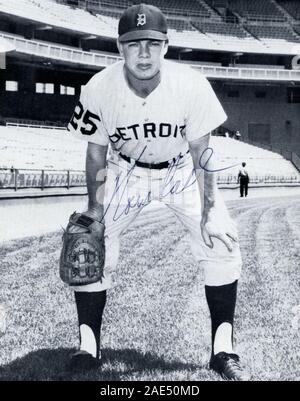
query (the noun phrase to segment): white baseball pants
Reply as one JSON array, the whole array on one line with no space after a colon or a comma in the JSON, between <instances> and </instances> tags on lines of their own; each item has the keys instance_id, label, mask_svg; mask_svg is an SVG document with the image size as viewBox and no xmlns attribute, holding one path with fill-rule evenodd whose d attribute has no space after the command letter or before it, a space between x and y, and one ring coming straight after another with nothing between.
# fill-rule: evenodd
<instances>
[{"instance_id":1,"label":"white baseball pants","mask_svg":"<svg viewBox=\"0 0 300 401\"><path fill-rule=\"evenodd\" d=\"M168 169L157 170L139 167L135 167L134 163L129 163L116 154L112 154L108 161L107 176L105 187L104 208L106 256L105 269L105 277L103 281L83 286L73 287L77 291L85 291L92 292L105 290L118 283L117 264L118 265L120 236L128 227L145 207L153 200L157 200L163 203L174 212L177 217L188 230L190 235L190 242L192 254L204 269L205 277L205 284L211 286L219 286L231 283L238 279L240 275L242 262L238 243L234 243L233 251L229 252L225 245L219 239L213 238L214 247L211 249L205 245L200 229L201 213L201 204L198 186L193 170L192 158L188 154L180 161L176 162L174 166ZM217 206L221 224L223 219L230 218L228 211L218 190L217 195Z\"/></svg>"}]
</instances>

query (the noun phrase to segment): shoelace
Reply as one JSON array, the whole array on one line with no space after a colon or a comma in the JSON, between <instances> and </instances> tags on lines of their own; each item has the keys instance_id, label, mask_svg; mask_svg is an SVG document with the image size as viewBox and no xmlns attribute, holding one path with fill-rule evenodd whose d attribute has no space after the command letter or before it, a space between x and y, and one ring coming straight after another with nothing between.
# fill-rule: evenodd
<instances>
[{"instance_id":1,"label":"shoelace","mask_svg":"<svg viewBox=\"0 0 300 401\"><path fill-rule=\"evenodd\" d=\"M239 358L235 355L224 355L223 358L227 362L226 365L226 376L232 376L234 377L238 375L243 373L243 370L239 363Z\"/></svg>"},{"instance_id":2,"label":"shoelace","mask_svg":"<svg viewBox=\"0 0 300 401\"><path fill-rule=\"evenodd\" d=\"M242 372L242 369L240 365L238 360L231 358L227 358L227 366L229 370L231 373L235 373L236 370L238 370Z\"/></svg>"}]
</instances>

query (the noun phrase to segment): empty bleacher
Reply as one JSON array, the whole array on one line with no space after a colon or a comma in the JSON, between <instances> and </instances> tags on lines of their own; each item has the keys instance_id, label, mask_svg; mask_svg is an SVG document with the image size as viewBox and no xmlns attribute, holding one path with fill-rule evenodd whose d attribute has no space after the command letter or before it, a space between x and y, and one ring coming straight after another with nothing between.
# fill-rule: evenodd
<instances>
[{"instance_id":1,"label":"empty bleacher","mask_svg":"<svg viewBox=\"0 0 300 401\"><path fill-rule=\"evenodd\" d=\"M207 3L212 7L218 8L219 7L227 8L229 6L228 2L230 1L228 0L205 0L206 2Z\"/></svg>"},{"instance_id":2,"label":"empty bleacher","mask_svg":"<svg viewBox=\"0 0 300 401\"><path fill-rule=\"evenodd\" d=\"M148 3L155 4L165 10L170 25L169 35L171 46L185 47L199 49L203 48L214 50L218 49L236 51L270 52L274 48L274 52L289 51L287 47L287 41L291 42L289 47L292 51L295 42L299 42L297 27L290 27L284 24L277 23L275 27L264 27L262 21L257 28L257 22L240 20L240 24L222 22L221 17L215 18L216 13L210 15L209 6L225 4L234 9L239 10L244 7L244 13L248 13L251 8L254 14L260 10L273 17L280 12L271 1L263 0L259 7L257 1L251 1L251 7L248 1L234 0L209 0L205 3L201 0L188 0L184 1L174 0L152 0ZM139 1L127 0L114 1L110 0L79 0L78 4L84 8L67 5L66 0L9 0L0 0L0 11L15 15L44 24L63 28L91 35L107 37L113 39L117 37L118 20L125 7ZM93 12L87 12L93 7ZM169 7L173 7L171 13Z\"/></svg>"},{"instance_id":3,"label":"empty bleacher","mask_svg":"<svg viewBox=\"0 0 300 401\"><path fill-rule=\"evenodd\" d=\"M168 27L170 29L171 29L175 30L179 32L187 31L191 31L194 30L194 29L191 24L187 21L182 19L168 18L167 17Z\"/></svg>"},{"instance_id":4,"label":"empty bleacher","mask_svg":"<svg viewBox=\"0 0 300 401\"><path fill-rule=\"evenodd\" d=\"M116 30L117 30L118 24L119 19L122 13L122 11L110 9L101 9L101 10L97 12L96 16L104 22L111 25ZM189 22L181 18L182 19L178 18L167 17L168 25L169 29L172 29L178 32L189 31L195 30L194 29L190 24Z\"/></svg>"},{"instance_id":5,"label":"empty bleacher","mask_svg":"<svg viewBox=\"0 0 300 401\"><path fill-rule=\"evenodd\" d=\"M277 44L281 41L298 42L299 44L300 40L299 37L295 33L290 27L284 26L272 26L252 25L247 25L246 27L249 32L257 38L265 42L268 41L272 41L276 40Z\"/></svg>"},{"instance_id":6,"label":"empty bleacher","mask_svg":"<svg viewBox=\"0 0 300 401\"><path fill-rule=\"evenodd\" d=\"M250 178L251 183L260 182L272 183L287 182L299 182L300 178L300 174L291 162L285 159L279 154L248 144L229 138L215 136L211 136L211 146L215 152L214 152L217 168L224 168L230 166L236 166L231 169L218 173L218 183L236 183L236 178L242 162L246 162Z\"/></svg>"},{"instance_id":7,"label":"empty bleacher","mask_svg":"<svg viewBox=\"0 0 300 401\"><path fill-rule=\"evenodd\" d=\"M0 126L0 143L1 153L0 168L9 168L13 167L19 169L30 169L81 170L85 170L85 156L86 144L82 141L72 138L67 131L52 129L5 127Z\"/></svg>"},{"instance_id":8,"label":"empty bleacher","mask_svg":"<svg viewBox=\"0 0 300 401\"><path fill-rule=\"evenodd\" d=\"M294 28L294 30L297 34L298 35L300 36L300 24L298 25L296 25L292 28Z\"/></svg>"},{"instance_id":9,"label":"empty bleacher","mask_svg":"<svg viewBox=\"0 0 300 401\"><path fill-rule=\"evenodd\" d=\"M158 7L164 11L168 14L185 15L196 15L208 17L212 14L209 11L208 7L203 6L199 1L195 0L187 0L183 1L177 0L153 0L149 1L147 0L143 1L133 0L87 0L83 3L87 9L95 12L96 13L101 13L103 9L118 9L122 10L134 4L145 3L154 5Z\"/></svg>"},{"instance_id":10,"label":"empty bleacher","mask_svg":"<svg viewBox=\"0 0 300 401\"><path fill-rule=\"evenodd\" d=\"M49 25L57 26L75 31L78 31L90 34L97 34L101 33L105 36L116 37L116 31L109 25L104 23L91 14L84 10L79 8L72 8L66 5L57 3L50 0L11 0L8 2L5 0L0 0L0 11L9 13L17 16Z\"/></svg>"},{"instance_id":11,"label":"empty bleacher","mask_svg":"<svg viewBox=\"0 0 300 401\"><path fill-rule=\"evenodd\" d=\"M204 17L209 17L211 15L207 9L196 0L187 0L183 1L179 0L152 0L148 1L146 0L142 2L148 4L146 3L152 4L158 7L163 11L164 11L168 14L172 14L183 15L191 16L196 15ZM142 1L133 1L133 2L138 4Z\"/></svg>"},{"instance_id":12,"label":"empty bleacher","mask_svg":"<svg viewBox=\"0 0 300 401\"><path fill-rule=\"evenodd\" d=\"M48 176L44 177L49 186L66 186L66 177L65 173L67 170L80 171L85 170L85 162L86 142L75 139L66 131L61 130L23 127L0 127L0 146L1 150L0 171L0 181L7 186L9 180L14 180L10 168L18 169L20 173L19 180L19 186L27 186L26 182L21 180L30 180L30 186L39 186L40 169L48 170ZM273 177L273 181L285 181L299 182L300 176L295 167L279 154L229 138L211 136L211 146L214 150L214 156L217 160L218 168L222 168L235 165L240 166L242 161L246 161L251 177L262 177L262 171L264 176ZM219 182L226 183L235 183L238 167L219 173ZM51 173L49 170L56 170L61 171ZM79 174L78 181L84 176ZM77 179L74 174L75 185ZM27 170L32 168L32 172Z\"/></svg>"},{"instance_id":13,"label":"empty bleacher","mask_svg":"<svg viewBox=\"0 0 300 401\"><path fill-rule=\"evenodd\" d=\"M269 0L253 0L249 1L239 0L229 0L228 5L231 10L237 13L241 16L247 19L257 19L264 20L275 19L279 21L285 21L285 17L275 5Z\"/></svg>"},{"instance_id":14,"label":"empty bleacher","mask_svg":"<svg viewBox=\"0 0 300 401\"><path fill-rule=\"evenodd\" d=\"M98 5L98 9L101 8L101 9L105 7L110 7L123 9L127 8L132 5L133 2L130 0L89 0L87 1L88 5L94 4L96 8L97 4Z\"/></svg>"},{"instance_id":15,"label":"empty bleacher","mask_svg":"<svg viewBox=\"0 0 300 401\"><path fill-rule=\"evenodd\" d=\"M117 19L119 19L122 13L122 11L116 10L105 9L101 9L101 11L98 10L97 15L101 15L111 17Z\"/></svg>"},{"instance_id":16,"label":"empty bleacher","mask_svg":"<svg viewBox=\"0 0 300 401\"><path fill-rule=\"evenodd\" d=\"M238 44L242 48L246 46L248 48L257 48L257 41L248 32L243 29L243 27L236 24L228 23L220 23L208 22L201 20L193 20L192 25L205 34L209 38L215 42L222 45L231 45Z\"/></svg>"},{"instance_id":17,"label":"empty bleacher","mask_svg":"<svg viewBox=\"0 0 300 401\"><path fill-rule=\"evenodd\" d=\"M230 36L238 38L244 38L251 37L251 35L240 26L238 24L226 23L220 23L208 22L200 20L193 20L192 23L198 29L202 32L208 34L214 34L221 35Z\"/></svg>"},{"instance_id":18,"label":"empty bleacher","mask_svg":"<svg viewBox=\"0 0 300 401\"><path fill-rule=\"evenodd\" d=\"M300 4L299 0L277 0L277 1L281 7L282 7L294 18L298 20L300 20Z\"/></svg>"}]
</instances>

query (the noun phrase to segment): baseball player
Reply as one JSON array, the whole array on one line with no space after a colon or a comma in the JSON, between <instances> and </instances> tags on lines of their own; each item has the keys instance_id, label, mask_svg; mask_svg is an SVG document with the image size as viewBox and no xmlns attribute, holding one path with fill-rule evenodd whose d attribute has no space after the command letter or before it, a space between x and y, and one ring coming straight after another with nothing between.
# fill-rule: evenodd
<instances>
[{"instance_id":1,"label":"baseball player","mask_svg":"<svg viewBox=\"0 0 300 401\"><path fill-rule=\"evenodd\" d=\"M71 358L71 369L91 369L100 365L100 331L107 290L118 283L117 266L119 251L119 238L121 234L146 206L154 200L162 202L172 210L189 232L192 253L205 271L205 290L212 323L212 347L210 367L226 379L243 380L247 377L232 346L234 314L237 294L237 285L241 269L241 262L236 225L231 219L217 188L213 162L213 150L209 148L210 132L226 120L226 115L207 79L199 73L187 66L164 59L168 48L167 24L165 16L154 6L139 4L125 10L119 21L117 45L123 60L112 65L92 77L82 90L79 103L67 128L71 134L88 141L86 160L86 171L88 194L88 209L82 214L87 221L98 221L103 228L106 250L104 278L94 283L74 286L80 333L80 350ZM80 224L73 232L81 232Z\"/></svg>"}]
</instances>

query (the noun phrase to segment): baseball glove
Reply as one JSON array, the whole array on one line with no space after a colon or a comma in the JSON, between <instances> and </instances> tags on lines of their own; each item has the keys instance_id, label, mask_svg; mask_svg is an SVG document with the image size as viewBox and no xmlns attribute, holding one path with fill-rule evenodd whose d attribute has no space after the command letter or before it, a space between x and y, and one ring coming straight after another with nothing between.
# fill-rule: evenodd
<instances>
[{"instance_id":1,"label":"baseball glove","mask_svg":"<svg viewBox=\"0 0 300 401\"><path fill-rule=\"evenodd\" d=\"M63 236L63 246L60 257L59 269L61 279L70 286L91 284L98 281L102 282L105 259L104 232L104 225L88 216L74 212L70 217L69 222Z\"/></svg>"}]
</instances>

